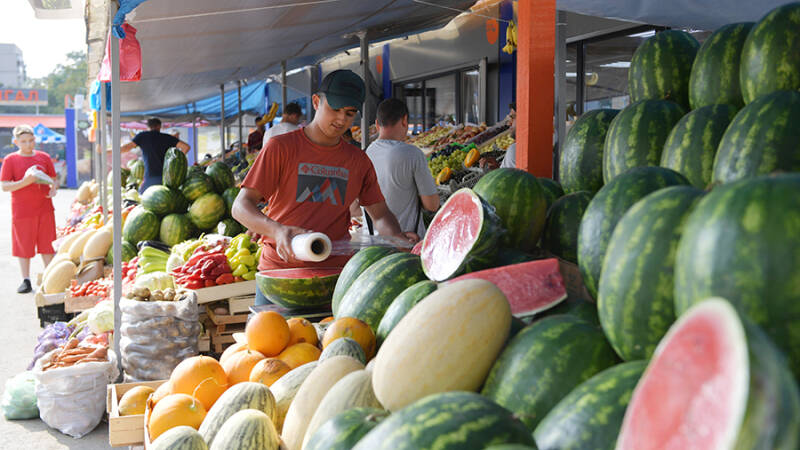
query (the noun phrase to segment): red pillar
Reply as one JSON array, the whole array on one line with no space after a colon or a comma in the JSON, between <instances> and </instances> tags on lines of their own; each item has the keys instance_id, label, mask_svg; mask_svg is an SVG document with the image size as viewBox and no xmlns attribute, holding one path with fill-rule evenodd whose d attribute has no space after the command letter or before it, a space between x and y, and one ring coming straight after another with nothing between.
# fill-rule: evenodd
<instances>
[{"instance_id":1,"label":"red pillar","mask_svg":"<svg viewBox=\"0 0 800 450\"><path fill-rule=\"evenodd\" d=\"M516 166L539 177L552 177L553 155L554 75L556 8L556 0L519 0L518 5L517 90Z\"/></svg>"}]
</instances>

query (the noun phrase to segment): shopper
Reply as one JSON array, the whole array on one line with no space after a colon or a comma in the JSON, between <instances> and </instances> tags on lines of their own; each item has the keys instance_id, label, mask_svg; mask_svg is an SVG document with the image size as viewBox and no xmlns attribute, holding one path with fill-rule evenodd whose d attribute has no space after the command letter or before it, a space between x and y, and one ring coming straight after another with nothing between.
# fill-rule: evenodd
<instances>
[{"instance_id":1,"label":"shopper","mask_svg":"<svg viewBox=\"0 0 800 450\"><path fill-rule=\"evenodd\" d=\"M252 153L260 151L262 147L264 137L266 121L265 122L266 115L255 119L256 130L252 131L248 136L247 149L248 153Z\"/></svg>"},{"instance_id":2,"label":"shopper","mask_svg":"<svg viewBox=\"0 0 800 450\"><path fill-rule=\"evenodd\" d=\"M402 230L414 232L424 237L425 227L422 217L422 209L434 212L439 208L439 196L425 156L419 148L405 142L408 129L408 109L405 103L398 99L386 99L378 105L376 124L380 137L367 148L367 154L374 165L381 190L390 209L398 219Z\"/></svg>"},{"instance_id":3,"label":"shopper","mask_svg":"<svg viewBox=\"0 0 800 450\"><path fill-rule=\"evenodd\" d=\"M512 143L507 149L503 160L500 167L503 168L516 168L516 143ZM508 105L510 110L506 120L509 124L509 128L513 128L515 124L516 118L516 106L514 102Z\"/></svg>"},{"instance_id":4,"label":"shopper","mask_svg":"<svg viewBox=\"0 0 800 450\"><path fill-rule=\"evenodd\" d=\"M134 137L132 142L128 143L121 147L121 152L125 153L132 150L138 146L142 151L142 156L145 169L143 181L139 191L142 192L152 185L157 185L161 184L164 160L166 152L169 148L176 147L184 153L188 152L190 148L188 144L184 142L172 135L161 132L161 121L157 118L151 118L147 120L148 131L141 132Z\"/></svg>"},{"instance_id":5,"label":"shopper","mask_svg":"<svg viewBox=\"0 0 800 450\"><path fill-rule=\"evenodd\" d=\"M298 103L293 102L286 105L281 118L281 122L273 126L266 131L263 138L262 149L270 138L291 132L300 128L299 126L302 116L302 110Z\"/></svg>"},{"instance_id":6,"label":"shopper","mask_svg":"<svg viewBox=\"0 0 800 450\"><path fill-rule=\"evenodd\" d=\"M337 70L327 75L321 84L320 91L311 97L317 115L307 127L270 139L252 166L233 205L232 216L251 231L262 236L263 249L259 266L259 270L298 267L342 267L350 256L333 256L319 263L296 260L290 242L295 235L313 231L323 232L333 240L349 239L348 229L350 218L349 207L357 197L373 219L380 234L401 237L415 243L419 238L415 233L403 233L396 219L387 206L379 186L372 163L363 151L344 142L342 135L350 127L364 100L364 84L359 76L348 70ZM265 198L270 204L267 218L256 205ZM255 303L260 304L268 303L259 292Z\"/></svg>"},{"instance_id":7,"label":"shopper","mask_svg":"<svg viewBox=\"0 0 800 450\"><path fill-rule=\"evenodd\" d=\"M32 291L30 279L30 261L37 253L41 255L45 267L49 264L55 253L51 243L56 239L56 230L53 204L51 200L58 188L57 176L51 158L47 153L35 150L34 130L29 125L19 125L13 129L14 144L20 149L4 158L0 174L3 192L11 192L12 246L12 254L18 259L23 280L16 292L27 293ZM38 169L53 180L53 184L45 184L46 178L33 173Z\"/></svg>"}]
</instances>

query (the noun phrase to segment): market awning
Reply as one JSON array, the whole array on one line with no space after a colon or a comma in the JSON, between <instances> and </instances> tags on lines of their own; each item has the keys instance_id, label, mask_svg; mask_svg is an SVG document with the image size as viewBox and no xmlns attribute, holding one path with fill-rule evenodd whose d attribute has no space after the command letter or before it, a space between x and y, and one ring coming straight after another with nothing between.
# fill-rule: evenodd
<instances>
[{"instance_id":1,"label":"market awning","mask_svg":"<svg viewBox=\"0 0 800 450\"><path fill-rule=\"evenodd\" d=\"M42 144L57 143L66 143L66 136L63 135L54 131L40 123L36 125L33 129L36 143Z\"/></svg>"},{"instance_id":2,"label":"market awning","mask_svg":"<svg viewBox=\"0 0 800 450\"><path fill-rule=\"evenodd\" d=\"M39 123L50 128L64 129L66 125L65 115L0 115L0 128L12 128L22 124L31 126L34 124Z\"/></svg>"}]
</instances>

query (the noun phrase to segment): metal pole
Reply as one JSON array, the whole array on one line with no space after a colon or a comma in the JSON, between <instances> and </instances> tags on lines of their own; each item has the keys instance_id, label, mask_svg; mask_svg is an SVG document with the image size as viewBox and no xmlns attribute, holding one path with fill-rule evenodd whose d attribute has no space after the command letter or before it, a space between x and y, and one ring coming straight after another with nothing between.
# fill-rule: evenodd
<instances>
[{"instance_id":1,"label":"metal pole","mask_svg":"<svg viewBox=\"0 0 800 450\"><path fill-rule=\"evenodd\" d=\"M285 110L288 100L287 83L287 78L286 74L287 70L287 65L285 60L281 62L281 74L282 96L282 101L281 112L282 118Z\"/></svg>"},{"instance_id":2,"label":"metal pole","mask_svg":"<svg viewBox=\"0 0 800 450\"><path fill-rule=\"evenodd\" d=\"M112 133L113 206L113 253L114 305L114 348L117 355L120 372L122 373L120 347L120 340L121 314L119 304L122 294L122 277L121 268L122 254L121 250L122 240L121 173L121 155L120 148L121 144L120 115L120 88L119 51L119 40L111 34L111 55L110 60L112 71L111 85L112 95Z\"/></svg>"},{"instance_id":3,"label":"metal pole","mask_svg":"<svg viewBox=\"0 0 800 450\"><path fill-rule=\"evenodd\" d=\"M366 89L365 101L362 107L361 130L361 149L365 151L369 144L369 120L371 112L369 109L369 88L370 84L368 80L369 73L369 48L367 39L367 35L365 31L361 31L357 33L360 40L361 60L362 76Z\"/></svg>"},{"instance_id":4,"label":"metal pole","mask_svg":"<svg viewBox=\"0 0 800 450\"><path fill-rule=\"evenodd\" d=\"M197 163L199 159L199 151L197 147L198 138L197 135L197 117L193 115L192 122L192 127L193 131L192 138L193 139L192 146L194 156L194 160L193 164Z\"/></svg>"},{"instance_id":5,"label":"metal pole","mask_svg":"<svg viewBox=\"0 0 800 450\"><path fill-rule=\"evenodd\" d=\"M557 142L558 147L553 149L553 179L558 179L558 165L560 148L562 147L566 132L566 63L567 53L566 49L567 23L566 13L558 10L556 24L555 67L555 115Z\"/></svg>"},{"instance_id":6,"label":"metal pole","mask_svg":"<svg viewBox=\"0 0 800 450\"><path fill-rule=\"evenodd\" d=\"M224 95L225 93L224 84L220 84L221 96L221 105L220 128L220 140L222 149L221 150L221 160L224 161L225 153L225 127L224 123L225 117L225 102Z\"/></svg>"},{"instance_id":7,"label":"metal pole","mask_svg":"<svg viewBox=\"0 0 800 450\"><path fill-rule=\"evenodd\" d=\"M243 137L242 107L241 103L242 99L241 90L242 84L241 80L238 80L237 88L238 102L238 117L239 139L239 152L243 159L244 156Z\"/></svg>"},{"instance_id":8,"label":"metal pole","mask_svg":"<svg viewBox=\"0 0 800 450\"><path fill-rule=\"evenodd\" d=\"M107 109L106 100L105 84L101 82L100 110L98 114L98 139L100 150L100 185L101 204L103 211L104 224L108 222L108 207L107 196L108 192L107 173L106 128L106 113Z\"/></svg>"}]
</instances>

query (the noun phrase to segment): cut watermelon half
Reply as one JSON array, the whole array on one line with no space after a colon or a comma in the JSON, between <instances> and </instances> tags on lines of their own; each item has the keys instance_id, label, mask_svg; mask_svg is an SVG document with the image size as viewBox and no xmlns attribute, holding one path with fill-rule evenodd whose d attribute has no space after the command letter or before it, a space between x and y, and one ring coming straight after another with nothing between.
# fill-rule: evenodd
<instances>
[{"instance_id":1,"label":"cut watermelon half","mask_svg":"<svg viewBox=\"0 0 800 450\"><path fill-rule=\"evenodd\" d=\"M555 306L567 298L567 293L560 270L558 259L550 258L505 266L474 272L457 277L453 281L478 278L492 282L504 293L510 305L512 313L515 317L526 317L545 310Z\"/></svg>"},{"instance_id":2,"label":"cut watermelon half","mask_svg":"<svg viewBox=\"0 0 800 450\"><path fill-rule=\"evenodd\" d=\"M428 229L420 251L423 269L428 278L435 281L444 281L462 273L481 269L490 266L497 251L497 245L502 229L493 208L483 201L475 192L468 188L463 188L453 193L435 216Z\"/></svg>"},{"instance_id":3,"label":"cut watermelon half","mask_svg":"<svg viewBox=\"0 0 800 450\"><path fill-rule=\"evenodd\" d=\"M261 292L272 302L290 309L300 309L326 306L330 304L335 286L342 268L291 268L283 269L264 270L256 274L257 285Z\"/></svg>"}]
</instances>

